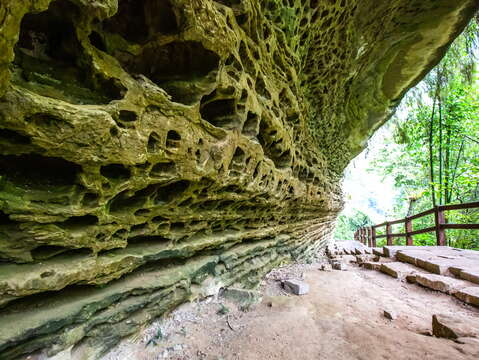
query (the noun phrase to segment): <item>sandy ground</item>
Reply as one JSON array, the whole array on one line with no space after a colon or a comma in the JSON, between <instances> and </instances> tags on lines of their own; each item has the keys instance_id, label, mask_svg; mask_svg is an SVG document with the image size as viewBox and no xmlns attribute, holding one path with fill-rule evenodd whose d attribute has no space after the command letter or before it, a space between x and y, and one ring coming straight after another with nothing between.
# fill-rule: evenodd
<instances>
[{"instance_id":1,"label":"sandy ground","mask_svg":"<svg viewBox=\"0 0 479 360\"><path fill-rule=\"evenodd\" d=\"M479 359L479 344L459 344L451 340L437 338L430 335L432 314L442 313L475 318L479 322L479 309L467 306L450 296L399 281L381 273L350 266L348 271L320 271L317 265L295 265L269 274L262 287L263 301L247 310L239 308L221 298L212 298L199 302L184 305L164 319L153 324L139 334L127 339L105 356L105 360L202 359L214 360L227 359L256 360L275 359L312 359L319 360L378 359L443 360ZM301 296L288 295L282 290L278 278L302 277L310 286L309 294ZM384 310L394 309L398 316L394 321L384 318Z\"/></svg>"}]
</instances>

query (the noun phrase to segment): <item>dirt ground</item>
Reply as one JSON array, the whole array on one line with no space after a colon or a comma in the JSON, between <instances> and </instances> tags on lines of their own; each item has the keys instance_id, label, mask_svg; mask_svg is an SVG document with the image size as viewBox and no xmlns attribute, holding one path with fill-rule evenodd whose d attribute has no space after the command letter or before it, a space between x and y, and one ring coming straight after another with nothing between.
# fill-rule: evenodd
<instances>
[{"instance_id":1,"label":"dirt ground","mask_svg":"<svg viewBox=\"0 0 479 360\"><path fill-rule=\"evenodd\" d=\"M445 360L479 359L479 343L460 344L450 340L437 338L430 335L432 314L442 313L476 318L479 323L479 309L467 306L450 296L396 280L384 274L351 266L345 271L320 271L318 265L296 265L274 271L265 280L262 287L263 299L260 303L247 310L241 309L221 298L212 298L199 302L184 305L164 319L153 324L142 332L124 341L103 358L107 360L200 359L214 360L227 359L255 360L278 359L324 360L375 359ZM303 277L310 286L310 293L302 296L289 295L282 290L278 279ZM394 321L384 318L384 310L394 310L398 316Z\"/></svg>"}]
</instances>

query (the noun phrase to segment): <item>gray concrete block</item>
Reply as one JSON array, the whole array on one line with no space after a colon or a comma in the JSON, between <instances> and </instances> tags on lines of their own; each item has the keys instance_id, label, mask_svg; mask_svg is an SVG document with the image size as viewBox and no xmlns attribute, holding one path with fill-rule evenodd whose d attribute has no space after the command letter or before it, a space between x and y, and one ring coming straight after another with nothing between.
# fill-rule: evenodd
<instances>
[{"instance_id":1,"label":"gray concrete block","mask_svg":"<svg viewBox=\"0 0 479 360\"><path fill-rule=\"evenodd\" d=\"M296 295L303 295L308 293L309 291L309 284L299 280L285 280L283 283L283 287L290 292Z\"/></svg>"}]
</instances>

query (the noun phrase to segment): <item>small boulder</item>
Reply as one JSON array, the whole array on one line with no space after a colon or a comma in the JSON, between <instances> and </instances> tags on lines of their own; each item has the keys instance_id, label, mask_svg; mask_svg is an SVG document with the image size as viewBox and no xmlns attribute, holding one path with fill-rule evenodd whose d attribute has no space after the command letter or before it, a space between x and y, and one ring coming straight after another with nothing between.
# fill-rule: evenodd
<instances>
[{"instance_id":1,"label":"small boulder","mask_svg":"<svg viewBox=\"0 0 479 360\"><path fill-rule=\"evenodd\" d=\"M304 295L308 293L309 291L309 285L306 283L302 281L296 280L290 279L292 280L285 280L283 283L283 287L288 291L296 295Z\"/></svg>"},{"instance_id":2,"label":"small boulder","mask_svg":"<svg viewBox=\"0 0 479 360\"><path fill-rule=\"evenodd\" d=\"M432 318L432 324L433 334L437 337L453 339L464 338L475 338L479 337L479 324L473 320L460 316L454 316L442 314L435 314Z\"/></svg>"},{"instance_id":3,"label":"small boulder","mask_svg":"<svg viewBox=\"0 0 479 360\"><path fill-rule=\"evenodd\" d=\"M243 308L248 308L262 301L262 295L260 292L252 290L236 288L224 288L221 294L224 298L238 305Z\"/></svg>"},{"instance_id":4,"label":"small boulder","mask_svg":"<svg viewBox=\"0 0 479 360\"><path fill-rule=\"evenodd\" d=\"M384 310L383 314L385 318L390 319L388 320L393 320L397 319L397 315L398 316L396 312L392 310L388 309L386 310Z\"/></svg>"},{"instance_id":5,"label":"small boulder","mask_svg":"<svg viewBox=\"0 0 479 360\"><path fill-rule=\"evenodd\" d=\"M324 271L330 271L332 270L332 266L330 264L324 263L320 265L319 270Z\"/></svg>"},{"instance_id":6,"label":"small boulder","mask_svg":"<svg viewBox=\"0 0 479 360\"><path fill-rule=\"evenodd\" d=\"M345 270L347 269L345 264L342 262L336 261L331 263L333 269L338 270Z\"/></svg>"}]
</instances>

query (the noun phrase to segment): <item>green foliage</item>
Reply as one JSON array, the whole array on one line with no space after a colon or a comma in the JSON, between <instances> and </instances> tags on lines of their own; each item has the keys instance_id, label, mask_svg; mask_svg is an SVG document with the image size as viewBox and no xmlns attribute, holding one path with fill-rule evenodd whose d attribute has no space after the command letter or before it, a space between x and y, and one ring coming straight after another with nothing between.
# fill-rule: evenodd
<instances>
[{"instance_id":1,"label":"green foliage","mask_svg":"<svg viewBox=\"0 0 479 360\"><path fill-rule=\"evenodd\" d=\"M352 214L348 216L344 214L342 214L338 217L335 231L334 238L337 241L354 240L354 232L358 229L364 226L371 225L372 223L369 217L363 212L358 210L354 210Z\"/></svg>"}]
</instances>

